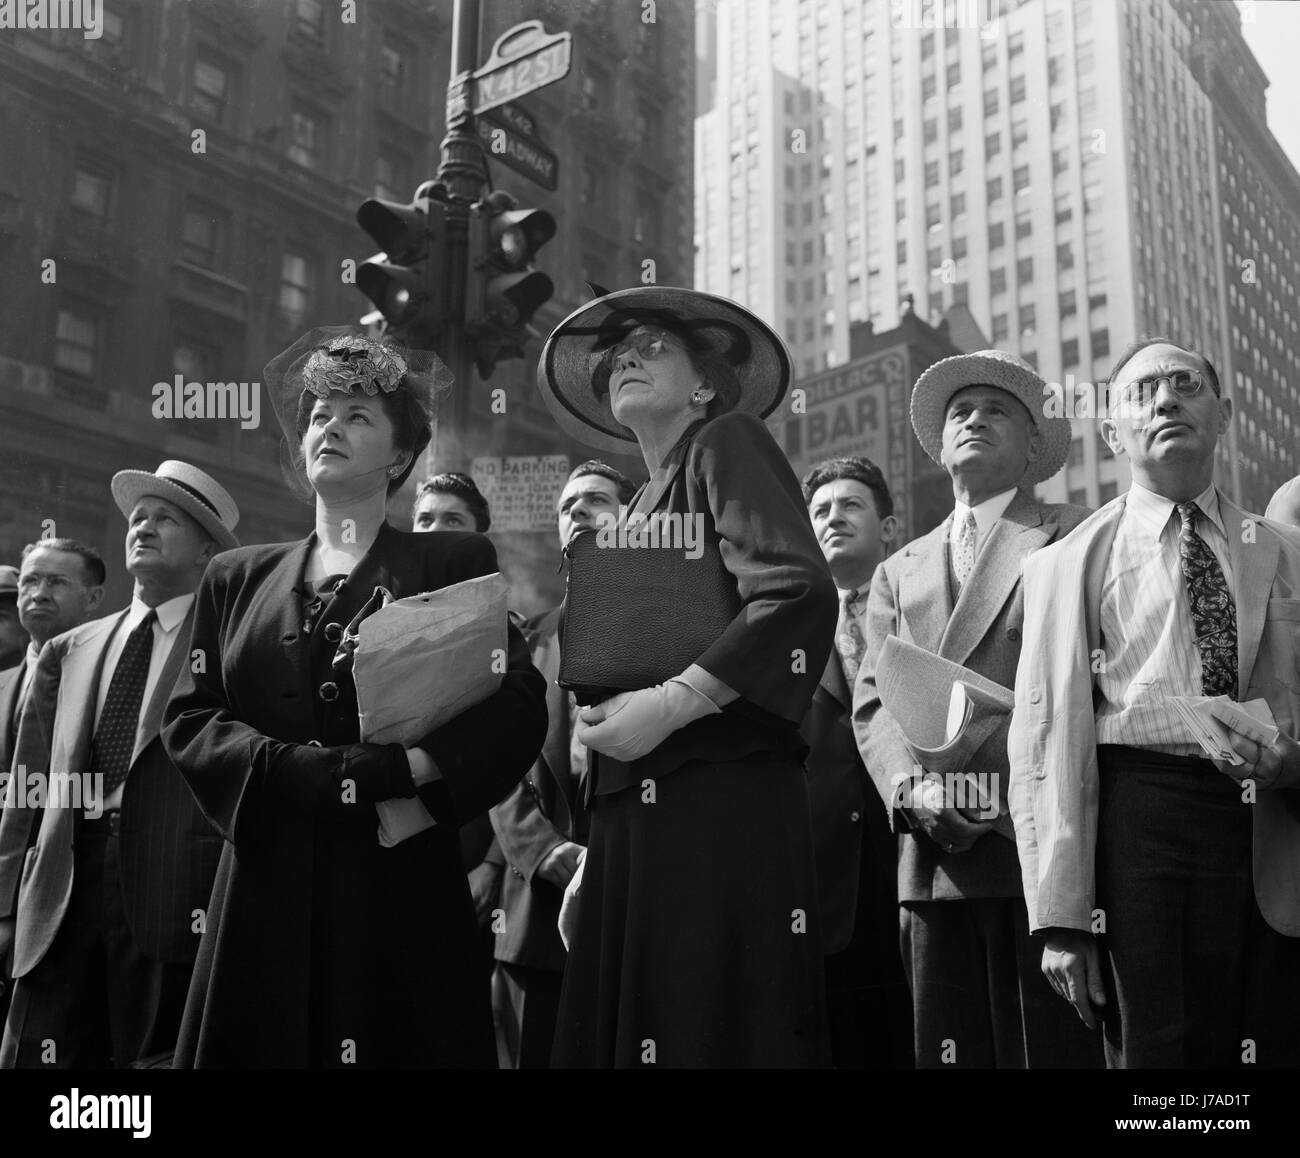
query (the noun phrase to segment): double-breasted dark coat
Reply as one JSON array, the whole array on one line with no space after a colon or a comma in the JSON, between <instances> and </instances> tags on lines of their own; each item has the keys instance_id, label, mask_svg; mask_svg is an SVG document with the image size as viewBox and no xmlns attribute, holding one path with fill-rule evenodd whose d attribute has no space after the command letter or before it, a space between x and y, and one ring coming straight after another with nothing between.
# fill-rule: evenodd
<instances>
[{"instance_id":1,"label":"double-breasted dark coat","mask_svg":"<svg viewBox=\"0 0 1300 1158\"><path fill-rule=\"evenodd\" d=\"M399 599L498 570L491 541L475 533L412 534L384 525L365 557L325 601L312 631L304 632L303 579L315 535L301 542L243 548L220 555L210 565L197 594L191 656L166 711L164 742L202 809L226 839L178 1044L177 1066L341 1066L493 1065L494 1049L488 994L474 970L476 926L458 838L458 825L484 812L508 793L534 760L547 730L544 687L518 631L509 626L507 668L500 690L419 741L443 775L417 793L438 824L388 850L378 844L375 801L416 795L402 746L361 744L352 680L330 668L340 633L380 584Z\"/></svg>"}]
</instances>

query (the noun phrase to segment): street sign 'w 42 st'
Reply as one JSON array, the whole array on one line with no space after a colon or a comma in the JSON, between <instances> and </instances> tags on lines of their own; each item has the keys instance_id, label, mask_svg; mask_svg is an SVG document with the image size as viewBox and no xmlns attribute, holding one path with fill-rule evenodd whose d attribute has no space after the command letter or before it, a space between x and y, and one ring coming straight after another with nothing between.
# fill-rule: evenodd
<instances>
[{"instance_id":1,"label":"street sign 'w 42 st'","mask_svg":"<svg viewBox=\"0 0 1300 1158\"><path fill-rule=\"evenodd\" d=\"M568 74L571 66L572 38L570 33L547 34L540 21L526 21L507 30L495 43L487 61L473 73L475 84L474 114L479 114L558 81Z\"/></svg>"}]
</instances>

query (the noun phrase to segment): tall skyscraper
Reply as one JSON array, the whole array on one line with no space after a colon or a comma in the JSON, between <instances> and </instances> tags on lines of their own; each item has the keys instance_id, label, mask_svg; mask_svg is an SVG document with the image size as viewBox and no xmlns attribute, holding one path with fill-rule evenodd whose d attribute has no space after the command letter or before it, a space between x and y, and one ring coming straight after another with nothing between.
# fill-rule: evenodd
<instances>
[{"instance_id":1,"label":"tall skyscraper","mask_svg":"<svg viewBox=\"0 0 1300 1158\"><path fill-rule=\"evenodd\" d=\"M1219 483L1246 506L1261 509L1275 485L1296 472L1297 269L1300 179L1265 126L1263 76L1243 40L1235 6L1165 0L717 0L717 99L697 127L697 282L748 302L783 331L805 376L845 360L851 322L893 325L906 293L930 322L964 303L994 345L1020 353L1062 389L1076 416L1068 468L1039 489L1045 497L1098 505L1128 486L1127 468L1105 447L1079 384L1101 381L1118 351L1139 334L1162 333L1204 349L1219 366L1241 413L1221 455Z\"/></svg>"}]
</instances>

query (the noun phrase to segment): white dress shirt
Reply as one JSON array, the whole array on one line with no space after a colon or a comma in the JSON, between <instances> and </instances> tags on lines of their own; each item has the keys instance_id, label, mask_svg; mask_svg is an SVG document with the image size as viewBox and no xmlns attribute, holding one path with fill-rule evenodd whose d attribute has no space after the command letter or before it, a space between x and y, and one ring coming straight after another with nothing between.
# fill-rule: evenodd
<instances>
[{"instance_id":1,"label":"white dress shirt","mask_svg":"<svg viewBox=\"0 0 1300 1158\"><path fill-rule=\"evenodd\" d=\"M1202 696L1201 660L1178 548L1181 520L1175 503L1134 483L1131 487L1111 551L1102 591L1100 622L1104 667L1096 676L1102 699L1096 714L1097 742L1149 748L1175 755L1203 755L1202 749L1165 697ZM1213 484L1194 499L1201 513L1194 529L1212 550L1232 591L1233 578L1226 531Z\"/></svg>"},{"instance_id":2,"label":"white dress shirt","mask_svg":"<svg viewBox=\"0 0 1300 1158\"><path fill-rule=\"evenodd\" d=\"M171 599L153 609L157 616L152 628L153 639L148 676L141 703L141 711L148 704L156 688L161 671L181 625L189 611L195 597L192 592ZM130 635L151 610L135 595L124 622L118 626L108 646L98 687L94 725L97 729L116 667ZM102 804L105 809L120 808L122 789L120 784Z\"/></svg>"},{"instance_id":3,"label":"white dress shirt","mask_svg":"<svg viewBox=\"0 0 1300 1158\"><path fill-rule=\"evenodd\" d=\"M950 535L954 538L969 512L974 513L977 528L976 549L976 559L992 529L1005 512L1017 493L1017 488L1013 487L979 503L972 508L958 500L955 504L951 526Z\"/></svg>"}]
</instances>

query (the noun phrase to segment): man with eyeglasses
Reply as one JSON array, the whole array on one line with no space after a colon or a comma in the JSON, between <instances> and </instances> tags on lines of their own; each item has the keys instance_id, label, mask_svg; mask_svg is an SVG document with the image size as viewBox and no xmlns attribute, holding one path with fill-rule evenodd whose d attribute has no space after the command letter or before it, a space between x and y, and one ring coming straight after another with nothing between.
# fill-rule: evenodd
<instances>
[{"instance_id":1,"label":"man with eyeglasses","mask_svg":"<svg viewBox=\"0 0 1300 1158\"><path fill-rule=\"evenodd\" d=\"M1113 452L1129 459L1134 485L1062 540L1029 557L1024 570L1024 635L1009 742L1010 794L1031 928L1043 943L1043 973L1088 1026L1102 1022L1110 1067L1295 1066L1295 1040L1273 1032L1278 1012L1294 1006L1300 976L1251 957L1245 947L1265 933L1300 938L1300 553L1300 532L1241 510L1213 484L1214 453L1233 412L1206 357L1161 337L1135 342L1115 363L1102 431ZM1275 742L1260 745L1234 731L1230 742L1243 763L1210 762L1168 699L1200 696L1267 701L1280 731Z\"/></svg>"}]
</instances>

